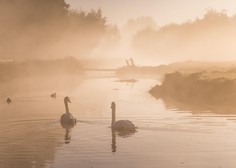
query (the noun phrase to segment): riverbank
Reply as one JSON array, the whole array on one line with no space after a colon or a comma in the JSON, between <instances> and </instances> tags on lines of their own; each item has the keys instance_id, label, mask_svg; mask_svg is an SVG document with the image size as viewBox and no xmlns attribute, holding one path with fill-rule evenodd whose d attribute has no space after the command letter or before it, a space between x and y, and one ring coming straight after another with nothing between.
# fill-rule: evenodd
<instances>
[{"instance_id":1,"label":"riverbank","mask_svg":"<svg viewBox=\"0 0 236 168\"><path fill-rule=\"evenodd\" d=\"M83 62L76 59L72 57L68 57L68 58L52 60L30 60L22 62L2 62L0 65L0 82L8 81L14 79L20 78L35 77L47 77L61 75L68 75L83 74Z\"/></svg>"},{"instance_id":2,"label":"riverbank","mask_svg":"<svg viewBox=\"0 0 236 168\"><path fill-rule=\"evenodd\" d=\"M228 114L230 110L232 113L236 113L236 106L235 102L236 98L236 71L219 72L215 71L216 72L203 72L186 74L178 72L167 74L164 79L161 85L156 85L149 91L151 95L158 99L163 99L164 102L169 106L192 111L197 109L200 111L206 111L210 110L211 112L214 108L214 111L221 110L218 112L222 113L227 109Z\"/></svg>"},{"instance_id":3,"label":"riverbank","mask_svg":"<svg viewBox=\"0 0 236 168\"><path fill-rule=\"evenodd\" d=\"M164 64L156 66L139 66L135 65L129 66L125 66L118 68L117 67L116 73L117 77L121 79L129 79L150 78L154 79L158 78L162 78L165 74L170 73L176 72L177 71L183 73L193 73L205 71L209 72L214 71L224 72L229 71L235 68L236 62L213 62L193 61L186 61L182 62L176 62L164 65Z\"/></svg>"}]
</instances>

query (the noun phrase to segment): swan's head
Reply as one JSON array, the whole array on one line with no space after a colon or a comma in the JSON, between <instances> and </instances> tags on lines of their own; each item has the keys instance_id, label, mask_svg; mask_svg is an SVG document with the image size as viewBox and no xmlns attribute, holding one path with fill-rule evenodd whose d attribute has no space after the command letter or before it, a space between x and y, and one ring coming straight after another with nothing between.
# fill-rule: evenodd
<instances>
[{"instance_id":1,"label":"swan's head","mask_svg":"<svg viewBox=\"0 0 236 168\"><path fill-rule=\"evenodd\" d=\"M115 102L112 102L111 105L111 109L115 109L116 105Z\"/></svg>"},{"instance_id":2,"label":"swan's head","mask_svg":"<svg viewBox=\"0 0 236 168\"><path fill-rule=\"evenodd\" d=\"M64 99L64 102L68 102L71 103L70 98L66 96Z\"/></svg>"}]
</instances>

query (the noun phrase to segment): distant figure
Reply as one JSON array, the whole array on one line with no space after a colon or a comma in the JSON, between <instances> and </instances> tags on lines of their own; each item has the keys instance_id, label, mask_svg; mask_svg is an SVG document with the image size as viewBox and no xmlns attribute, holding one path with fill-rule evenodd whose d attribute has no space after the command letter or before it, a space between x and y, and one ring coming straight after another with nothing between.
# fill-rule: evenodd
<instances>
[{"instance_id":1,"label":"distant figure","mask_svg":"<svg viewBox=\"0 0 236 168\"><path fill-rule=\"evenodd\" d=\"M53 98L56 98L56 93L54 93L50 95L52 99Z\"/></svg>"},{"instance_id":2,"label":"distant figure","mask_svg":"<svg viewBox=\"0 0 236 168\"><path fill-rule=\"evenodd\" d=\"M111 127L114 131L118 131L132 133L136 131L136 127L135 126L131 121L127 120L122 120L116 121L116 113L115 115L116 106L115 102L112 102L111 104L112 114L112 118Z\"/></svg>"},{"instance_id":3,"label":"distant figure","mask_svg":"<svg viewBox=\"0 0 236 168\"><path fill-rule=\"evenodd\" d=\"M133 66L134 66L134 62L132 58L130 58L131 64Z\"/></svg>"},{"instance_id":4,"label":"distant figure","mask_svg":"<svg viewBox=\"0 0 236 168\"><path fill-rule=\"evenodd\" d=\"M129 62L126 58L126 62L127 66L130 66Z\"/></svg>"},{"instance_id":5,"label":"distant figure","mask_svg":"<svg viewBox=\"0 0 236 168\"><path fill-rule=\"evenodd\" d=\"M64 100L65 107L66 111L66 113L62 115L60 121L62 126L65 128L69 126L74 126L76 123L76 118L72 116L72 115L69 111L68 102L71 103L70 99L69 97L65 97Z\"/></svg>"},{"instance_id":6,"label":"distant figure","mask_svg":"<svg viewBox=\"0 0 236 168\"><path fill-rule=\"evenodd\" d=\"M12 101L8 96L7 101L7 102L9 105Z\"/></svg>"}]
</instances>

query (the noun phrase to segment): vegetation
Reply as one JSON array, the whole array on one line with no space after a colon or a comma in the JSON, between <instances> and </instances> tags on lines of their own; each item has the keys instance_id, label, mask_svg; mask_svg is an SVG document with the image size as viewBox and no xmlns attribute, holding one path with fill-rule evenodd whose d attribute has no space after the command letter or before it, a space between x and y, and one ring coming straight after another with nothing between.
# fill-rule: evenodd
<instances>
[{"instance_id":1,"label":"vegetation","mask_svg":"<svg viewBox=\"0 0 236 168\"><path fill-rule=\"evenodd\" d=\"M68 4L63 0L0 0L0 7L0 59L11 59L15 60L34 59L41 59L46 58L53 59L61 57L62 58L68 55L82 57L87 57L98 44L102 37L107 35L109 27L106 23L106 18L102 16L102 12L100 9L88 11L79 11L71 10Z\"/></svg>"},{"instance_id":2,"label":"vegetation","mask_svg":"<svg viewBox=\"0 0 236 168\"><path fill-rule=\"evenodd\" d=\"M145 28L137 32L133 39L132 45L136 52L138 54L144 57L150 57L158 59L158 60L171 61L175 60L180 61L191 59L202 59L215 60L220 57L224 56L224 61L227 57L228 60L234 58L236 53L233 45L236 41L235 42L236 26L236 15L232 16L228 16L225 11L221 11L209 10L202 18L198 18L192 21L190 21L180 24L171 24L158 28L160 29L149 28Z\"/></svg>"},{"instance_id":3,"label":"vegetation","mask_svg":"<svg viewBox=\"0 0 236 168\"><path fill-rule=\"evenodd\" d=\"M162 85L157 85L150 90L150 92L153 96L157 98L161 98L168 103L169 102L175 102L175 104L186 104L184 105L189 106L209 107L209 106L220 107L226 106L227 107L231 106L236 107L235 103L236 97L236 75L235 71L220 72L214 71L216 72L202 72L187 74L183 74L178 72L167 74L164 79ZM205 110L210 110L206 108Z\"/></svg>"},{"instance_id":4,"label":"vegetation","mask_svg":"<svg viewBox=\"0 0 236 168\"><path fill-rule=\"evenodd\" d=\"M159 78L168 73L172 73L177 71L186 74L194 73L204 71L209 71L207 72L215 71L224 72L228 71L233 72L236 68L235 69L236 62L212 62L192 61L187 61L183 62L176 62L169 64L165 65L153 66L138 66L134 65L130 66L124 66L117 69L116 73L119 78L131 79L146 78ZM232 73L227 73L228 75L227 74L228 78L230 74L232 75ZM223 74L217 73L221 75ZM208 74L211 75L213 74Z\"/></svg>"}]
</instances>

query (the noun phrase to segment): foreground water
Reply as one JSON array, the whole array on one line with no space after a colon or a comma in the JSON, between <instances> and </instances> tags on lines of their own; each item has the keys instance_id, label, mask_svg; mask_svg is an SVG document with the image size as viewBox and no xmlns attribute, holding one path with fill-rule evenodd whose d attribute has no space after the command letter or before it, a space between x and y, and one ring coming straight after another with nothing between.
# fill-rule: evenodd
<instances>
[{"instance_id":1,"label":"foreground water","mask_svg":"<svg viewBox=\"0 0 236 168\"><path fill-rule=\"evenodd\" d=\"M227 113L227 111L223 114L214 114L214 111L198 111L197 113L192 111L184 111L177 107L159 100L154 99L147 91L159 81L155 80L140 80L135 83L118 82L115 78L104 78L91 78L81 81L70 81L70 85L65 82L62 86L49 85L43 84L34 86L34 82L31 81L30 85L24 84L18 84L23 89L17 89L10 95L14 101L8 105L5 101L4 97L1 98L0 111L0 168L9 168L48 167L65 168L63 167L100 168L173 168L183 167L184 168L216 168L221 167L232 168L236 168L236 115ZM138 127L138 131L131 135L122 136L112 133L110 128L111 118L111 112L110 105L113 100L117 105L117 119L129 119ZM64 96L69 96L72 102L69 106L71 113L80 121L70 130L66 130L62 128L59 121L60 117L65 111L63 101ZM49 95L54 92L57 92L57 99L52 99Z\"/></svg>"}]
</instances>

